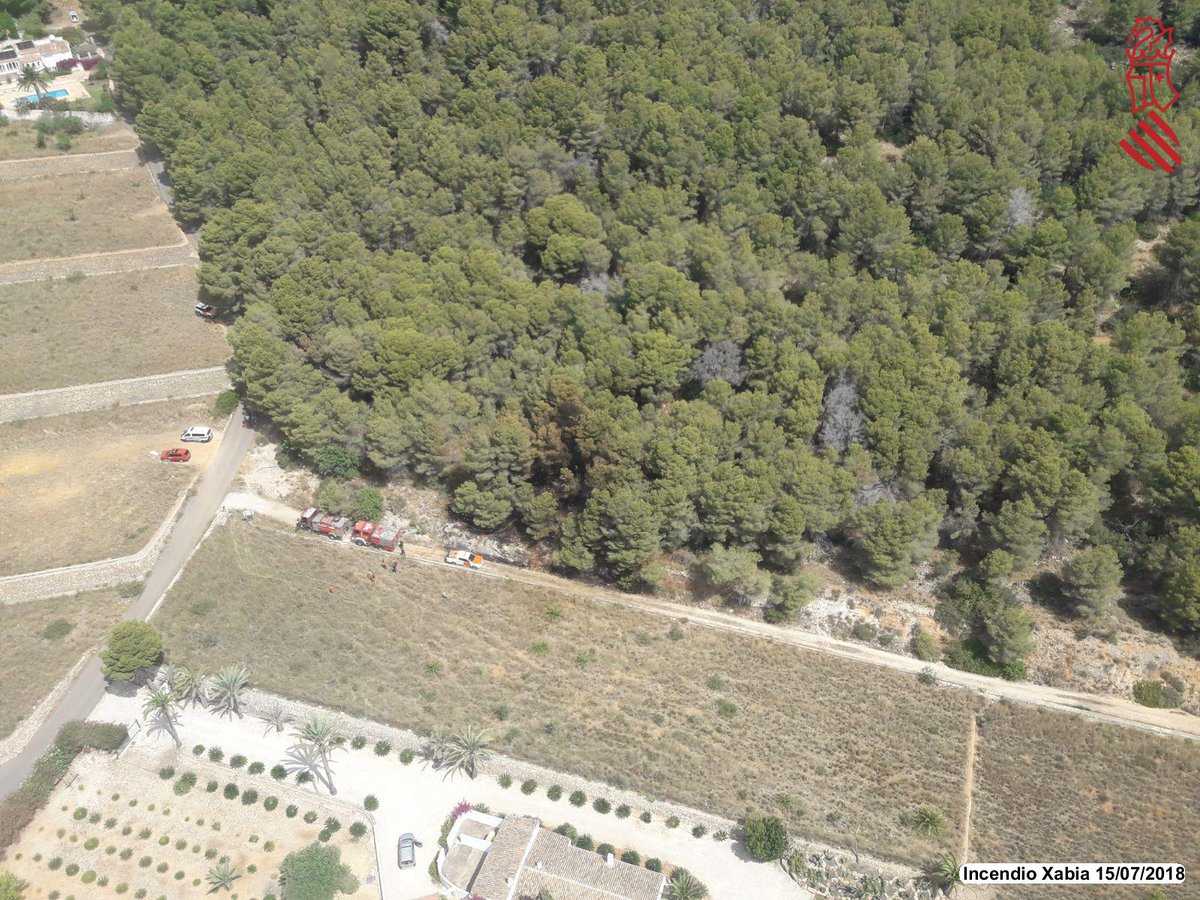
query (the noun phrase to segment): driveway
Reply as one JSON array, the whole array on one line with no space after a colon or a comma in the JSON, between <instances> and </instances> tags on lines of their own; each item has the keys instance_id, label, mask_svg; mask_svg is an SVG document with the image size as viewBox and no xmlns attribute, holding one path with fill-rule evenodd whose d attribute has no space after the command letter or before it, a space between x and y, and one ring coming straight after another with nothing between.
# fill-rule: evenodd
<instances>
[{"instance_id":1,"label":"driveway","mask_svg":"<svg viewBox=\"0 0 1200 900\"><path fill-rule=\"evenodd\" d=\"M198 545L219 507L247 451L253 442L255 433L243 426L239 408L231 417L215 457L195 488L195 492L185 503L178 520L157 561L145 579L140 597L130 603L123 617L127 620L143 620L153 612ZM0 798L13 792L31 772L37 758L49 748L61 726L74 719L85 719L105 694L105 684L98 656L93 656L84 666L63 697L20 754L0 768Z\"/></svg>"},{"instance_id":2,"label":"driveway","mask_svg":"<svg viewBox=\"0 0 1200 900\"><path fill-rule=\"evenodd\" d=\"M374 813L382 895L387 900L416 900L438 890L427 871L437 851L441 824L457 802L485 803L493 813L534 815L551 828L567 821L597 841L637 850L644 858L655 857L686 868L706 883L714 899L752 897L762 900L807 900L811 895L792 882L778 865L753 862L737 854L733 841L717 842L708 837L697 839L683 828L669 829L660 821L645 824L634 816L624 819L598 813L588 805L580 809L569 805L565 796L557 802L548 799L545 784L531 795L523 795L516 784L505 790L491 777L446 779L417 760L407 766L400 763L395 749L387 757L376 756L370 743L359 751L346 747L333 755L333 778L338 800L361 808L368 793L378 798L381 807ZM181 713L177 729L183 743L176 769L186 769L193 745L219 746L228 758L237 753L270 766L285 760L294 741L287 733L265 732L264 722L252 716L237 718L220 717L203 708L190 707ZM107 695L93 713L95 718L107 721L137 722L141 713L141 698ZM400 834L411 831L421 843L415 866L401 871L396 864L396 846ZM137 745L171 754L177 752L168 734L143 727L136 732ZM274 782L268 774L257 776L261 794ZM325 792L318 786L300 787L291 782L293 789ZM239 783L252 779L243 771L236 773ZM349 734L355 732L347 719Z\"/></svg>"}]
</instances>

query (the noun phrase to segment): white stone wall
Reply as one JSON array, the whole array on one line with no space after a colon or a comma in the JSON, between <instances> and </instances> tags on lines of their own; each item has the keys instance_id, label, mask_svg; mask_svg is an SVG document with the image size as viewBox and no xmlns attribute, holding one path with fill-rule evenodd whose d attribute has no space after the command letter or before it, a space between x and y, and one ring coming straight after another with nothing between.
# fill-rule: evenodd
<instances>
[{"instance_id":1,"label":"white stone wall","mask_svg":"<svg viewBox=\"0 0 1200 900\"><path fill-rule=\"evenodd\" d=\"M223 366L202 369L186 370L163 374L0 396L0 423L89 411L126 405L215 394L230 388L230 380Z\"/></svg>"},{"instance_id":2,"label":"white stone wall","mask_svg":"<svg viewBox=\"0 0 1200 900\"><path fill-rule=\"evenodd\" d=\"M189 496L185 492L178 500L153 537L141 550L127 556L0 578L0 606L39 600L107 587L142 579L154 565L173 527L179 512Z\"/></svg>"}]
</instances>

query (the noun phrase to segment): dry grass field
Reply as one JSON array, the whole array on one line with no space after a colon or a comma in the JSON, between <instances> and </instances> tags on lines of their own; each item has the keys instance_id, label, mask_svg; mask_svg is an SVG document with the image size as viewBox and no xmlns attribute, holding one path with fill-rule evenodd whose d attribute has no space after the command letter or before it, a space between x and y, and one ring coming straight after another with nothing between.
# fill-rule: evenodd
<instances>
[{"instance_id":1,"label":"dry grass field","mask_svg":"<svg viewBox=\"0 0 1200 900\"><path fill-rule=\"evenodd\" d=\"M136 748L119 759L102 753L84 753L73 766L77 779L64 779L16 844L7 851L3 867L28 883L25 900L48 898L142 897L187 900L213 893L206 874L224 857L238 873L232 893L222 892L216 896L260 898L271 891L285 856L314 842L328 815L336 816L343 826L329 839L360 883L357 892L338 897L379 898L378 885L367 881L377 870L372 833L354 839L349 833L351 823L365 820L359 811L261 777L250 778L189 758L154 760ZM209 779L255 789L259 796L250 804L206 790ZM159 778L157 765L173 765L180 776L189 771L197 776L196 786L181 795L174 793L172 781ZM318 816L312 824L303 820L309 810ZM265 807L267 796L278 801L272 810ZM295 817L285 815L290 804L297 806Z\"/></svg>"},{"instance_id":2,"label":"dry grass field","mask_svg":"<svg viewBox=\"0 0 1200 900\"><path fill-rule=\"evenodd\" d=\"M0 343L5 347L6 363L0 370L0 394L58 387L217 365L230 355L222 327L199 319L193 312L198 290L194 268L182 267L0 286ZM136 331L137 341L128 339Z\"/></svg>"},{"instance_id":3,"label":"dry grass field","mask_svg":"<svg viewBox=\"0 0 1200 900\"><path fill-rule=\"evenodd\" d=\"M87 130L71 138L72 146L66 151L57 149L54 135L48 135L45 148L36 146L37 132L31 123L11 122L6 126L0 127L0 161L64 156L135 148L138 144L136 136L128 126L120 122L108 127Z\"/></svg>"},{"instance_id":4,"label":"dry grass field","mask_svg":"<svg viewBox=\"0 0 1200 900\"><path fill-rule=\"evenodd\" d=\"M167 245L180 241L182 235L142 169L125 170L0 182L0 207L5 213L5 239L0 242L0 263Z\"/></svg>"},{"instance_id":5,"label":"dry grass field","mask_svg":"<svg viewBox=\"0 0 1200 900\"><path fill-rule=\"evenodd\" d=\"M504 751L535 762L735 817L757 808L779 813L804 835L899 859L920 861L953 844L959 825L966 728L974 700L964 693L921 686L915 679L759 640L734 636L521 585L408 563L395 575L381 568L382 554L265 526L233 522L215 531L195 555L156 619L172 659L209 669L231 662L246 662L258 686L422 731L469 723L487 724ZM924 803L943 809L949 826L939 841L930 841L901 826L899 817Z\"/></svg>"},{"instance_id":6,"label":"dry grass field","mask_svg":"<svg viewBox=\"0 0 1200 900\"><path fill-rule=\"evenodd\" d=\"M1200 744L1097 723L1027 707L997 703L981 715L971 844L973 858L981 861L1176 862L1187 864L1190 874L1200 868ZM1077 897L1088 889L1052 889L1041 885L1021 891L1007 889L1004 896L1036 898ZM1096 896L1145 899L1150 893L1149 888L1106 888ZM1164 889L1168 898L1200 897L1200 886L1193 883Z\"/></svg>"},{"instance_id":7,"label":"dry grass field","mask_svg":"<svg viewBox=\"0 0 1200 900\"><path fill-rule=\"evenodd\" d=\"M180 495L215 454L218 441L192 445L192 462L185 464L160 463L158 453L167 446L179 446L178 434L191 424L216 425L212 412L214 397L153 403L0 425L0 548L0 576L128 554L142 547L153 534Z\"/></svg>"},{"instance_id":8,"label":"dry grass field","mask_svg":"<svg viewBox=\"0 0 1200 900\"><path fill-rule=\"evenodd\" d=\"M0 657L0 681L6 688L0 692L0 738L6 738L71 669L84 653L101 642L106 631L119 617L126 603L115 590L102 590L82 594L28 603L0 606L0 633L5 636L6 650Z\"/></svg>"}]
</instances>

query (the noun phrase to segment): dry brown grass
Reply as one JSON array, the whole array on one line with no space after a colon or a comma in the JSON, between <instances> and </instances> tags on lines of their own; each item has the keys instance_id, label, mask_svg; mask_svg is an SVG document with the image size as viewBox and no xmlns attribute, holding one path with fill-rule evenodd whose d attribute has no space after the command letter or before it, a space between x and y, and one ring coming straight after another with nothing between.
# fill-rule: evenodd
<instances>
[{"instance_id":1,"label":"dry brown grass","mask_svg":"<svg viewBox=\"0 0 1200 900\"><path fill-rule=\"evenodd\" d=\"M166 269L0 286L0 343L5 347L6 363L0 370L0 393L12 393L217 365L226 359L230 352L221 327L198 318L193 311L198 291L194 268L183 266Z\"/></svg>"},{"instance_id":2,"label":"dry brown grass","mask_svg":"<svg viewBox=\"0 0 1200 900\"><path fill-rule=\"evenodd\" d=\"M179 496L216 452L217 440L207 444L191 444L192 460L189 464L160 463L157 453L166 446L179 446L178 434L190 424L213 424L213 397L153 403L0 425L0 548L0 575L32 571L127 554L141 548L153 534Z\"/></svg>"},{"instance_id":3,"label":"dry brown grass","mask_svg":"<svg viewBox=\"0 0 1200 900\"><path fill-rule=\"evenodd\" d=\"M5 214L4 240L0 242L0 263L165 245L182 240L180 232L153 188L145 171L138 169L0 182L0 207Z\"/></svg>"},{"instance_id":4,"label":"dry brown grass","mask_svg":"<svg viewBox=\"0 0 1200 900\"><path fill-rule=\"evenodd\" d=\"M982 861L1180 862L1194 872L1200 864L1200 744L1097 723L1029 707L997 704L981 715L972 834L972 858ZM1079 889L1055 891L1044 885L1005 892L1005 897L1077 897ZM1106 888L1096 896L1145 898L1149 888ZM1169 897L1200 897L1200 886L1193 884L1165 889Z\"/></svg>"},{"instance_id":5,"label":"dry brown grass","mask_svg":"<svg viewBox=\"0 0 1200 900\"><path fill-rule=\"evenodd\" d=\"M0 682L6 687L0 693L0 738L7 737L70 670L83 654L99 643L107 630L119 617L126 603L115 590L103 590L78 595L0 607L0 632L5 638L5 651L0 657ZM65 636L56 630L44 635L48 626L59 622L69 623L72 627Z\"/></svg>"},{"instance_id":6,"label":"dry brown grass","mask_svg":"<svg viewBox=\"0 0 1200 900\"><path fill-rule=\"evenodd\" d=\"M136 136L130 128L122 122L107 127L87 130L80 134L72 137L72 147L65 152L56 148L54 135L47 136L46 147L36 147L37 132L32 124L21 122L10 122L8 126L0 127L0 160L31 159L83 154L135 148L139 144Z\"/></svg>"},{"instance_id":7,"label":"dry brown grass","mask_svg":"<svg viewBox=\"0 0 1200 900\"><path fill-rule=\"evenodd\" d=\"M785 816L798 833L904 860L921 861L939 848L899 825L899 815L927 802L944 810L949 826L939 845L953 847L959 823L966 724L974 701L968 694L922 686L913 678L764 641L666 620L522 585L407 562L396 576L381 567L382 554L262 526L235 522L218 529L197 552L157 619L172 659L210 669L229 662L247 662L259 686L418 730L444 725L489 724L506 753L736 818L756 806ZM735 705L719 714L721 700Z\"/></svg>"}]
</instances>

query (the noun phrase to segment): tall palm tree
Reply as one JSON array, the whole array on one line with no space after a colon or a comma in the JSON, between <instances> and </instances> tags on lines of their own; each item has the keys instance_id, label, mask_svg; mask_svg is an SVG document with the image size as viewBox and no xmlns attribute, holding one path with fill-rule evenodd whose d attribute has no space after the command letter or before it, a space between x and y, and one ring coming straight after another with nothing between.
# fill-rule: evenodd
<instances>
[{"instance_id":1,"label":"tall palm tree","mask_svg":"<svg viewBox=\"0 0 1200 900\"><path fill-rule=\"evenodd\" d=\"M207 881L212 887L209 893L214 893L220 890L230 890L234 881L240 877L240 873L227 861L222 861L210 869L207 875Z\"/></svg>"},{"instance_id":2,"label":"tall palm tree","mask_svg":"<svg viewBox=\"0 0 1200 900\"><path fill-rule=\"evenodd\" d=\"M143 704L143 715L154 717L156 724L168 732L172 736L177 746L182 744L176 728L176 697L169 687L160 685L152 686Z\"/></svg>"},{"instance_id":3,"label":"tall palm tree","mask_svg":"<svg viewBox=\"0 0 1200 900\"><path fill-rule=\"evenodd\" d=\"M207 674L184 666L174 668L172 687L178 699L183 703L190 703L194 705L202 705L208 702L210 690L210 679Z\"/></svg>"},{"instance_id":4,"label":"tall palm tree","mask_svg":"<svg viewBox=\"0 0 1200 900\"><path fill-rule=\"evenodd\" d=\"M17 82L19 87L29 90L33 90L40 105L44 92L50 81L50 77L46 72L31 65L27 65L22 68Z\"/></svg>"},{"instance_id":5,"label":"tall palm tree","mask_svg":"<svg viewBox=\"0 0 1200 900\"><path fill-rule=\"evenodd\" d=\"M321 761L324 773L324 780L331 794L336 794L336 789L333 784L330 766L330 756L340 745L344 737L338 723L330 717L318 714L313 714L303 721L293 733L301 747L315 752Z\"/></svg>"},{"instance_id":6,"label":"tall palm tree","mask_svg":"<svg viewBox=\"0 0 1200 900\"><path fill-rule=\"evenodd\" d=\"M665 896L670 900L704 900L708 895L707 887L697 878L685 869L677 868L668 884Z\"/></svg>"},{"instance_id":7,"label":"tall palm tree","mask_svg":"<svg viewBox=\"0 0 1200 900\"><path fill-rule=\"evenodd\" d=\"M210 703L220 713L227 713L242 716L240 704L243 693L249 684L249 675L245 666L233 665L221 669L212 677L210 685Z\"/></svg>"},{"instance_id":8,"label":"tall palm tree","mask_svg":"<svg viewBox=\"0 0 1200 900\"><path fill-rule=\"evenodd\" d=\"M282 733L287 725L292 721L291 717L286 711L280 702L275 702L271 707L259 714L259 718L268 726L263 734L269 733L273 730L277 733Z\"/></svg>"},{"instance_id":9,"label":"tall palm tree","mask_svg":"<svg viewBox=\"0 0 1200 900\"><path fill-rule=\"evenodd\" d=\"M465 730L451 736L442 757L442 763L446 769L446 777L457 772L463 772L472 779L476 777L479 765L495 753L489 744L490 736L485 730L468 725Z\"/></svg>"}]
</instances>

